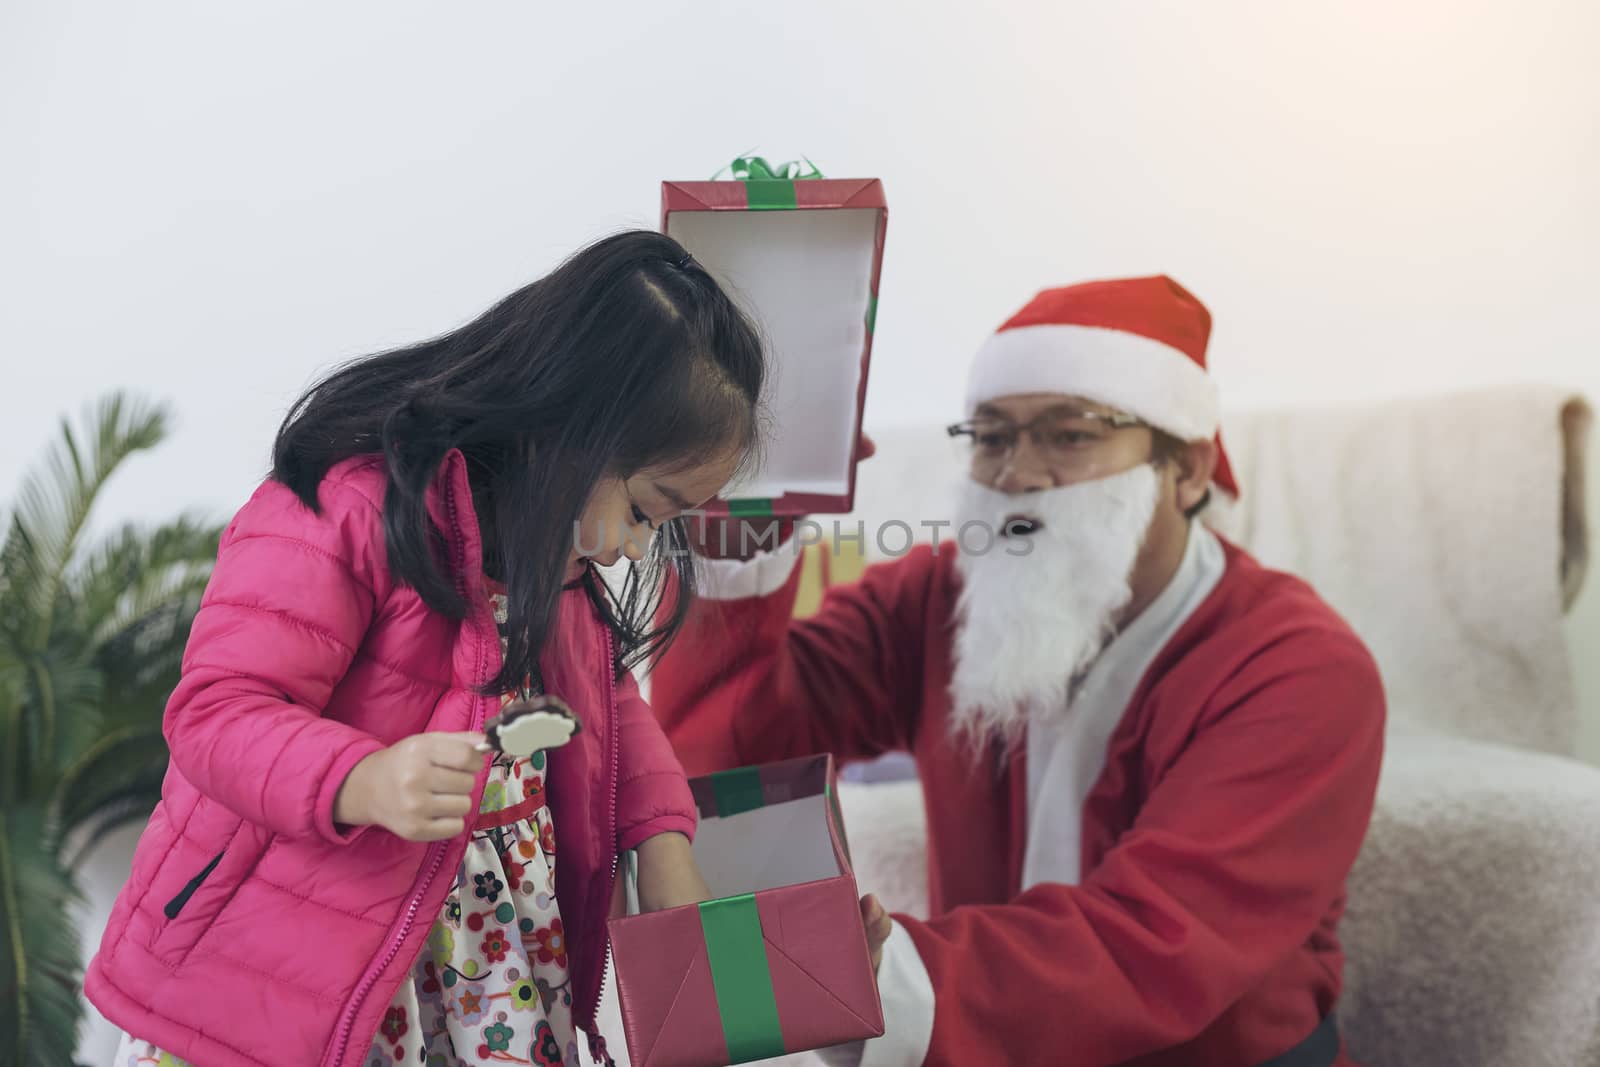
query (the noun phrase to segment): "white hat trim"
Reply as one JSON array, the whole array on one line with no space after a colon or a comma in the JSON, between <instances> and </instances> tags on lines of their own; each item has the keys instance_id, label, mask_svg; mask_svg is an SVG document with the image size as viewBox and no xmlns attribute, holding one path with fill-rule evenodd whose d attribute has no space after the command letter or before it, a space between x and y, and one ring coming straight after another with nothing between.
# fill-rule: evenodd
<instances>
[{"instance_id":1,"label":"white hat trim","mask_svg":"<svg viewBox=\"0 0 1600 1067\"><path fill-rule=\"evenodd\" d=\"M979 404L1005 396L1033 393L1063 393L1129 413L1183 441L1210 438L1219 428L1219 407L1216 385L1207 372L1184 352L1160 341L1114 329L1075 325L1035 325L1000 331L987 340L975 358L969 380L966 409L970 416Z\"/></svg>"}]
</instances>

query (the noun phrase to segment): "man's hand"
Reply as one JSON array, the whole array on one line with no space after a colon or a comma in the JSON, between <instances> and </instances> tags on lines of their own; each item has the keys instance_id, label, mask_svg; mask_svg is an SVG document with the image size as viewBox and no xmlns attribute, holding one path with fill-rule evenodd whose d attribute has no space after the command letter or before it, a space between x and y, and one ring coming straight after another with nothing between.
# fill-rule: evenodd
<instances>
[{"instance_id":1,"label":"man's hand","mask_svg":"<svg viewBox=\"0 0 1600 1067\"><path fill-rule=\"evenodd\" d=\"M868 894L861 899L860 904L861 914L869 948L875 976L882 961L883 947L893 928L892 920L874 894Z\"/></svg>"},{"instance_id":2,"label":"man's hand","mask_svg":"<svg viewBox=\"0 0 1600 1067\"><path fill-rule=\"evenodd\" d=\"M346 826L379 825L406 840L423 842L449 839L464 832L476 778L486 757L475 748L482 739L482 734L436 732L413 735L363 759L348 773L335 798L333 816L335 823Z\"/></svg>"},{"instance_id":3,"label":"man's hand","mask_svg":"<svg viewBox=\"0 0 1600 1067\"><path fill-rule=\"evenodd\" d=\"M771 549L784 542L792 535L795 518L742 519L727 515L700 516L689 521L687 532L692 550L703 558L749 560L762 548ZM859 463L875 454L876 446L871 438L863 434L858 440L855 458Z\"/></svg>"},{"instance_id":4,"label":"man's hand","mask_svg":"<svg viewBox=\"0 0 1600 1067\"><path fill-rule=\"evenodd\" d=\"M637 849L639 905L642 911L649 912L698 903L710 899L711 893L694 859L689 839L681 833L665 832L651 837L642 842Z\"/></svg>"}]
</instances>

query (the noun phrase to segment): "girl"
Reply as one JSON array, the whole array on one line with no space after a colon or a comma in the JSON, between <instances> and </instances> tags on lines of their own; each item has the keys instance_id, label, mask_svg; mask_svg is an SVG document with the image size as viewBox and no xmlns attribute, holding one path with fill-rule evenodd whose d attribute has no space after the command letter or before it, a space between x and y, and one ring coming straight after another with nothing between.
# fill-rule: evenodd
<instances>
[{"instance_id":1,"label":"girl","mask_svg":"<svg viewBox=\"0 0 1600 1067\"><path fill-rule=\"evenodd\" d=\"M273 474L229 526L165 719L172 768L86 981L89 998L127 1033L117 1064L275 1067L578 1063L577 1028L593 1034L620 850L638 850L640 903L647 911L698 901L708 895L689 851L695 811L683 772L626 670L666 642L682 622L688 597L653 624L663 577L693 590L678 514L722 487L754 451L765 358L755 330L710 277L669 237L633 231L599 242L450 335L355 362L315 387L292 409L275 442ZM479 752L485 724L504 702L543 694L574 709L579 727L567 744L526 758ZM592 567L630 559L629 579L614 593Z\"/></svg>"}]
</instances>

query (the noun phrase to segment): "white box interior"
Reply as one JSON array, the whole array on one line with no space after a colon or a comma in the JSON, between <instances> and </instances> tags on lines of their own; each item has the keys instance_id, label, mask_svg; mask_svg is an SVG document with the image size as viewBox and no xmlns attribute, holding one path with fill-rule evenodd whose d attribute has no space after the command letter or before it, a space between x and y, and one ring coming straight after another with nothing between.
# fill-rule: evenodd
<instances>
[{"instance_id":1,"label":"white box interior","mask_svg":"<svg viewBox=\"0 0 1600 1067\"><path fill-rule=\"evenodd\" d=\"M768 498L790 493L842 495L848 491L856 427L856 403L866 331L878 214L877 208L752 211L675 211L667 216L667 233L684 245L757 324L769 345L771 382L767 392L772 421L762 469L723 490L723 498Z\"/></svg>"},{"instance_id":2,"label":"white box interior","mask_svg":"<svg viewBox=\"0 0 1600 1067\"><path fill-rule=\"evenodd\" d=\"M826 796L818 794L763 807L726 818L702 818L693 845L693 853L712 892L719 897L749 893L836 877L842 873L828 832Z\"/></svg>"},{"instance_id":3,"label":"white box interior","mask_svg":"<svg viewBox=\"0 0 1600 1067\"><path fill-rule=\"evenodd\" d=\"M693 845L694 856L714 897L721 898L833 878L842 874L826 822L828 816L826 795L818 794L770 805L728 817L701 817ZM637 855L630 851L625 870L626 914L640 914L637 891Z\"/></svg>"}]
</instances>

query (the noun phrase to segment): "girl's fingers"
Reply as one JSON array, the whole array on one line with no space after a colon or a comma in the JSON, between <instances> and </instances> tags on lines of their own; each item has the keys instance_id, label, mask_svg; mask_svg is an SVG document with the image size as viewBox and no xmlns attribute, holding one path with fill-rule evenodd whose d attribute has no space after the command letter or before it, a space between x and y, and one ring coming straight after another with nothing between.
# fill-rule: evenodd
<instances>
[{"instance_id":1,"label":"girl's fingers","mask_svg":"<svg viewBox=\"0 0 1600 1067\"><path fill-rule=\"evenodd\" d=\"M426 814L431 818L463 818L471 813L471 798L467 795L448 795L436 794L430 798Z\"/></svg>"},{"instance_id":2,"label":"girl's fingers","mask_svg":"<svg viewBox=\"0 0 1600 1067\"><path fill-rule=\"evenodd\" d=\"M430 841L447 840L460 835L465 829L465 821L461 818L436 818L425 823L414 840L421 841Z\"/></svg>"},{"instance_id":3,"label":"girl's fingers","mask_svg":"<svg viewBox=\"0 0 1600 1067\"><path fill-rule=\"evenodd\" d=\"M439 733L430 735L429 762L435 766L453 770L477 772L483 764L483 754L475 747L484 740L480 733Z\"/></svg>"},{"instance_id":4,"label":"girl's fingers","mask_svg":"<svg viewBox=\"0 0 1600 1067\"><path fill-rule=\"evenodd\" d=\"M436 766L429 769L423 780L430 793L438 795L467 797L472 793L476 780L476 774L472 772L445 768Z\"/></svg>"}]
</instances>

